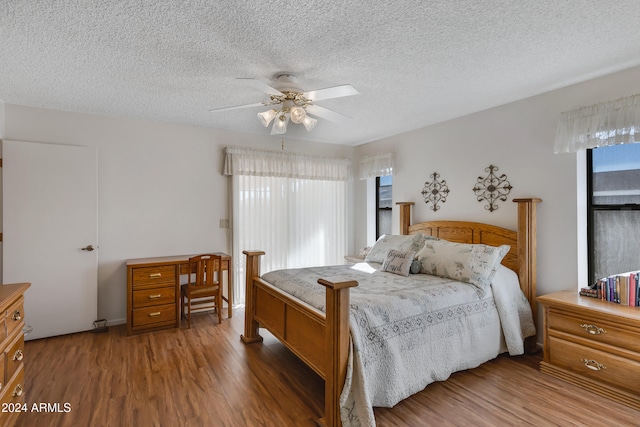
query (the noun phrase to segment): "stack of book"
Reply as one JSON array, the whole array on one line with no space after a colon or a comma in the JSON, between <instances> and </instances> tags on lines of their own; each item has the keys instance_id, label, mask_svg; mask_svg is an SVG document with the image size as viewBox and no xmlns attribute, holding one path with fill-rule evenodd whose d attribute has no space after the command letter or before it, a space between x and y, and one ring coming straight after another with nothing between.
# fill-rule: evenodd
<instances>
[{"instance_id":1,"label":"stack of book","mask_svg":"<svg viewBox=\"0 0 640 427\"><path fill-rule=\"evenodd\" d=\"M579 294L583 296L586 296L595 298L599 298L599 294L597 289L588 287L583 287L582 289L581 287Z\"/></svg>"},{"instance_id":2,"label":"stack of book","mask_svg":"<svg viewBox=\"0 0 640 427\"><path fill-rule=\"evenodd\" d=\"M640 271L635 271L608 276L598 280L594 286L580 289L580 295L597 298L608 301L628 306L640 307Z\"/></svg>"}]
</instances>

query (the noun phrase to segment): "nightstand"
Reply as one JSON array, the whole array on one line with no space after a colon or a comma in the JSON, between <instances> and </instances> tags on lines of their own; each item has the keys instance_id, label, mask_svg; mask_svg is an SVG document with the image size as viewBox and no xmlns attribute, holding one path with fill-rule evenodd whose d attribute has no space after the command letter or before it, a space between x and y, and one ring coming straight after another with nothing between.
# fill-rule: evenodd
<instances>
[{"instance_id":1,"label":"nightstand","mask_svg":"<svg viewBox=\"0 0 640 427\"><path fill-rule=\"evenodd\" d=\"M572 383L604 397L640 410L640 307L630 307L579 295L577 290L549 294L536 298L543 308L544 334L543 338L544 354L540 367L540 371Z\"/></svg>"}]
</instances>

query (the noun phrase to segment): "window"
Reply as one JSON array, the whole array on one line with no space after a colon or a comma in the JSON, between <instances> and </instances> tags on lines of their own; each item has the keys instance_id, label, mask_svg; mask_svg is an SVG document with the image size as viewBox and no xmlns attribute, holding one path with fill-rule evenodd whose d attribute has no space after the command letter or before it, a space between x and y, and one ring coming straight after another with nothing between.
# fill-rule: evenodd
<instances>
[{"instance_id":1,"label":"window","mask_svg":"<svg viewBox=\"0 0 640 427\"><path fill-rule=\"evenodd\" d=\"M378 177L376 179L376 239L385 234L392 234L392 178L391 174L386 176Z\"/></svg>"},{"instance_id":2,"label":"window","mask_svg":"<svg viewBox=\"0 0 640 427\"><path fill-rule=\"evenodd\" d=\"M347 205L351 161L347 159L318 157L294 153L257 150L238 147L226 147L224 174L232 176L233 222L233 255L236 283L245 283L243 250L260 250L266 252L261 261L261 269L265 272L278 269L341 264L348 248ZM234 290L234 301L240 304L244 302L245 286L236 286Z\"/></svg>"},{"instance_id":3,"label":"window","mask_svg":"<svg viewBox=\"0 0 640 427\"><path fill-rule=\"evenodd\" d=\"M640 269L640 244L637 237L640 229L640 144L636 143L595 148L587 150L587 234L588 250L589 280L592 285L598 279L611 275Z\"/></svg>"}]
</instances>

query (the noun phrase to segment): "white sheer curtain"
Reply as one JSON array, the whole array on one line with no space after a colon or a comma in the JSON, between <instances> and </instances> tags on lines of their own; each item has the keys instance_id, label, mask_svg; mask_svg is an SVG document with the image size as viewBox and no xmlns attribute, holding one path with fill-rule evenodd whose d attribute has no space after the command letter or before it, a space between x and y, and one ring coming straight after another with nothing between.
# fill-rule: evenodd
<instances>
[{"instance_id":1,"label":"white sheer curtain","mask_svg":"<svg viewBox=\"0 0 640 427\"><path fill-rule=\"evenodd\" d=\"M640 142L640 93L608 102L604 102L562 113L557 129L554 149L555 153L572 153L583 149L620 144Z\"/></svg>"},{"instance_id":2,"label":"white sheer curtain","mask_svg":"<svg viewBox=\"0 0 640 427\"><path fill-rule=\"evenodd\" d=\"M230 147L226 149L225 174L232 175L233 213L233 256L236 274L234 298L237 303L244 303L245 289L245 257L242 250L261 250L265 252L261 264L261 270L265 272L277 269L342 264L347 250L347 195L350 161L346 159L333 159L280 152L262 151Z\"/></svg>"},{"instance_id":3,"label":"white sheer curtain","mask_svg":"<svg viewBox=\"0 0 640 427\"><path fill-rule=\"evenodd\" d=\"M359 176L360 180L382 176L392 175L394 162L394 153L383 153L379 154L368 156L360 160L359 167Z\"/></svg>"}]
</instances>

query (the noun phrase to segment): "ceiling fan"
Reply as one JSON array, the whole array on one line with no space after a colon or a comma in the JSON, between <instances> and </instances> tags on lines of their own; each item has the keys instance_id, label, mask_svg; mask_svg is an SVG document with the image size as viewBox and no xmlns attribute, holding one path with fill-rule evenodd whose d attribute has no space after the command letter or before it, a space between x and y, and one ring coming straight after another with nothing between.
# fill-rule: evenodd
<instances>
[{"instance_id":1,"label":"ceiling fan","mask_svg":"<svg viewBox=\"0 0 640 427\"><path fill-rule=\"evenodd\" d=\"M285 134L289 121L297 124L303 124L308 132L315 127L317 120L313 116L335 122L341 123L349 119L349 117L315 104L318 101L360 94L354 87L348 84L309 91L303 91L297 83L297 78L293 73L281 72L273 76L274 83L273 87L257 79L251 78L238 78L253 87L269 95L269 100L261 102L208 110L214 112L270 105L271 109L257 114L260 123L266 128L273 121L271 134Z\"/></svg>"}]
</instances>

